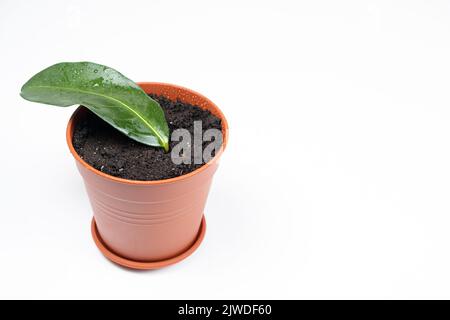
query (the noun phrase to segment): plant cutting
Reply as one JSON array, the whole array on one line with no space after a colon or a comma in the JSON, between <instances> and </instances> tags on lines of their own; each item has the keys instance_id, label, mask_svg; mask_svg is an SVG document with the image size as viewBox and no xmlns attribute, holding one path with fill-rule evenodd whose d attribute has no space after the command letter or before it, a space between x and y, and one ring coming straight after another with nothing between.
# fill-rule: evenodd
<instances>
[{"instance_id":1,"label":"plant cutting","mask_svg":"<svg viewBox=\"0 0 450 320\"><path fill-rule=\"evenodd\" d=\"M20 96L30 101L63 107L79 105L70 119L66 131L66 140L84 182L94 214L91 226L92 235L97 246L106 257L123 266L139 269L156 269L178 262L191 254L200 245L205 233L206 224L203 212L213 176L227 142L228 128L226 118L214 103L202 95L189 89L169 84L147 82L135 83L112 68L89 62L58 63L38 73L23 85Z\"/></svg>"}]
</instances>

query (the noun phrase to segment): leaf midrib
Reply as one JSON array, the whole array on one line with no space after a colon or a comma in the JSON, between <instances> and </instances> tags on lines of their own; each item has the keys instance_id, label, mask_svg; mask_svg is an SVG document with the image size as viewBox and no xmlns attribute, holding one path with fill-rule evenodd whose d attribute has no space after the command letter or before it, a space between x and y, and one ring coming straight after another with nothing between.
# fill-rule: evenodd
<instances>
[{"instance_id":1,"label":"leaf midrib","mask_svg":"<svg viewBox=\"0 0 450 320\"><path fill-rule=\"evenodd\" d=\"M123 102L119 100L109 96L98 93L82 90L64 87L52 86L29 86L29 88L47 88L64 90L69 91L79 92L87 94L90 94L103 97L104 98L114 101L122 105L132 112L147 125L154 133L160 141L164 146L164 141L162 138L150 123L149 123L138 113L129 106Z\"/></svg>"}]
</instances>

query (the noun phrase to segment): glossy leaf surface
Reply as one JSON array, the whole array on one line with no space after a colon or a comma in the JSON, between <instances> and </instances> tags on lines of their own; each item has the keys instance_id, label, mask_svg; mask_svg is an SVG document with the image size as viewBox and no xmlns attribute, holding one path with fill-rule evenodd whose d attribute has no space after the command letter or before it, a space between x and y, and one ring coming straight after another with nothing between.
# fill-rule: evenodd
<instances>
[{"instance_id":1,"label":"glossy leaf surface","mask_svg":"<svg viewBox=\"0 0 450 320\"><path fill-rule=\"evenodd\" d=\"M89 62L76 62L72 63L62 63L56 64L38 73L22 86L21 95L26 100L64 107L80 104L88 108L105 121L131 138L147 145L163 147L166 151L168 150L169 130L163 111L157 102L149 97L138 85L115 70L109 67Z\"/></svg>"}]
</instances>

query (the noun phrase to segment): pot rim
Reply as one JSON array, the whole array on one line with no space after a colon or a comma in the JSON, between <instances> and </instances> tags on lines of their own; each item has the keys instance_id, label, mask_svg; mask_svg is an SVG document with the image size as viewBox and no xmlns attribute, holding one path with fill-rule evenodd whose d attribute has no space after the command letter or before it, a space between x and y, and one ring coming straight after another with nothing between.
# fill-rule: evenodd
<instances>
[{"instance_id":1,"label":"pot rim","mask_svg":"<svg viewBox=\"0 0 450 320\"><path fill-rule=\"evenodd\" d=\"M93 173L103 178L121 183L133 185L160 185L172 183L188 179L193 176L198 174L205 170L219 159L226 147L228 139L228 123L222 111L209 99L203 95L193 90L181 86L168 83L156 82L136 82L140 86L162 86L171 87L181 91L184 91L192 95L195 95L207 101L208 109L221 119L223 139L222 144L219 150L212 159L194 171L182 175L177 177L159 180L151 180L147 181L126 179L113 176L100 171L90 165L81 158L73 147L72 138L72 130L76 116L80 111L82 107L80 106L75 110L69 120L66 130L66 141L70 151L76 160L80 163L87 169Z\"/></svg>"}]
</instances>

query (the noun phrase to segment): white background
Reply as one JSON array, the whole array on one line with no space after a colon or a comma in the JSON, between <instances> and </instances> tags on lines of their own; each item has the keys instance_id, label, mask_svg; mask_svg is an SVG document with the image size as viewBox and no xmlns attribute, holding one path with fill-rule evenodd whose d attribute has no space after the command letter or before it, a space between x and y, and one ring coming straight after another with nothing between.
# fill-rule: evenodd
<instances>
[{"instance_id":1,"label":"white background","mask_svg":"<svg viewBox=\"0 0 450 320\"><path fill-rule=\"evenodd\" d=\"M0 95L1 99L0 200L0 298L146 298L151 299L246 298L450 298L450 3L446 1L97 1L0 1ZM205 241L194 255L177 265L154 272L128 271L107 261L96 248L90 236L91 210L79 175L65 142L65 126L74 108L59 108L31 103L18 97L21 85L37 72L58 61L93 61L116 68L135 81L160 81L182 85L203 93L219 105L230 123L230 141L214 181L206 210L208 228Z\"/></svg>"}]
</instances>

